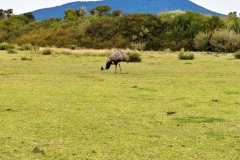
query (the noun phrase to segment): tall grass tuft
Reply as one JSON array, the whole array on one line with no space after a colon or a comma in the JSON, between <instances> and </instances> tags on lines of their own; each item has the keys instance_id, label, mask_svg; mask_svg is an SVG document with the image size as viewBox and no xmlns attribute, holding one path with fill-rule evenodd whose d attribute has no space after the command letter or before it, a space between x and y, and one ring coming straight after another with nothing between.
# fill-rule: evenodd
<instances>
[{"instance_id":1,"label":"tall grass tuft","mask_svg":"<svg viewBox=\"0 0 240 160\"><path fill-rule=\"evenodd\" d=\"M193 60L195 58L193 53L185 52L184 53L184 49L181 49L181 50L178 55L179 59L182 60Z\"/></svg>"},{"instance_id":2,"label":"tall grass tuft","mask_svg":"<svg viewBox=\"0 0 240 160\"><path fill-rule=\"evenodd\" d=\"M104 49L100 50L90 49L75 49L75 50L68 48L57 48L54 47L46 49L42 48L40 49L43 53L46 50L51 50L52 53L50 54L59 55L64 55L78 57L83 56L87 56L100 57L107 56L114 50Z\"/></svg>"}]
</instances>

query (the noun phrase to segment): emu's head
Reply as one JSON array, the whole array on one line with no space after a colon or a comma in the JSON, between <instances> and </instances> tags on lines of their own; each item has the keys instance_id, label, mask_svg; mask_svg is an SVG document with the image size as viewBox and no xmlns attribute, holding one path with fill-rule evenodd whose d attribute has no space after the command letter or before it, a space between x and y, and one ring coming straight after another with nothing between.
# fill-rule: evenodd
<instances>
[{"instance_id":1,"label":"emu's head","mask_svg":"<svg viewBox=\"0 0 240 160\"><path fill-rule=\"evenodd\" d=\"M102 65L101 70L106 70L106 68L107 67L103 66Z\"/></svg>"}]
</instances>

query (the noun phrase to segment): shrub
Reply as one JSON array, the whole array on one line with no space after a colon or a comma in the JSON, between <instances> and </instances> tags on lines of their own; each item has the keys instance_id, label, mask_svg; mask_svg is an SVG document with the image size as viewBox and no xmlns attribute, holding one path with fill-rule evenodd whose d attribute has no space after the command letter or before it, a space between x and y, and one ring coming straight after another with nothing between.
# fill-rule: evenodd
<instances>
[{"instance_id":1,"label":"shrub","mask_svg":"<svg viewBox=\"0 0 240 160\"><path fill-rule=\"evenodd\" d=\"M138 50L142 51L146 46L146 43L131 43L131 46L133 50Z\"/></svg>"},{"instance_id":2,"label":"shrub","mask_svg":"<svg viewBox=\"0 0 240 160\"><path fill-rule=\"evenodd\" d=\"M128 60L131 62L141 62L142 58L141 60L141 55L138 53L127 53L127 55L128 55L130 59Z\"/></svg>"},{"instance_id":3,"label":"shrub","mask_svg":"<svg viewBox=\"0 0 240 160\"><path fill-rule=\"evenodd\" d=\"M239 49L240 39L240 35L231 30L222 30L218 31L215 31L212 36L210 41L211 45L215 47L216 49L217 50L227 52L233 52Z\"/></svg>"},{"instance_id":4,"label":"shrub","mask_svg":"<svg viewBox=\"0 0 240 160\"><path fill-rule=\"evenodd\" d=\"M42 52L43 55L51 55L52 51L49 49L44 49Z\"/></svg>"},{"instance_id":5,"label":"shrub","mask_svg":"<svg viewBox=\"0 0 240 160\"><path fill-rule=\"evenodd\" d=\"M32 45L30 44L26 44L22 45L19 49L21 51L27 50L31 50L32 49Z\"/></svg>"},{"instance_id":6,"label":"shrub","mask_svg":"<svg viewBox=\"0 0 240 160\"><path fill-rule=\"evenodd\" d=\"M75 50L77 46L78 45L68 45L68 48L72 50Z\"/></svg>"},{"instance_id":7,"label":"shrub","mask_svg":"<svg viewBox=\"0 0 240 160\"><path fill-rule=\"evenodd\" d=\"M184 51L180 51L179 55L179 59L182 60L193 60L195 58L193 53L185 53Z\"/></svg>"},{"instance_id":8,"label":"shrub","mask_svg":"<svg viewBox=\"0 0 240 160\"><path fill-rule=\"evenodd\" d=\"M197 35L196 36L194 40L194 47L198 50L203 51L207 51L209 49L210 37L212 35L205 33L201 32Z\"/></svg>"},{"instance_id":9,"label":"shrub","mask_svg":"<svg viewBox=\"0 0 240 160\"><path fill-rule=\"evenodd\" d=\"M237 59L240 59L240 51L238 51L234 53L234 57Z\"/></svg>"},{"instance_id":10,"label":"shrub","mask_svg":"<svg viewBox=\"0 0 240 160\"><path fill-rule=\"evenodd\" d=\"M1 43L0 46L0 50L4 50L13 49L15 48L15 46L7 43Z\"/></svg>"},{"instance_id":11,"label":"shrub","mask_svg":"<svg viewBox=\"0 0 240 160\"><path fill-rule=\"evenodd\" d=\"M170 48L166 48L168 49L163 50L163 52L170 53L172 53L172 50Z\"/></svg>"},{"instance_id":12,"label":"shrub","mask_svg":"<svg viewBox=\"0 0 240 160\"><path fill-rule=\"evenodd\" d=\"M7 48L8 44L6 43L1 43L0 46L0 50L7 50Z\"/></svg>"},{"instance_id":13,"label":"shrub","mask_svg":"<svg viewBox=\"0 0 240 160\"><path fill-rule=\"evenodd\" d=\"M10 54L18 53L17 52L17 50L13 49L9 49L6 51Z\"/></svg>"},{"instance_id":14,"label":"shrub","mask_svg":"<svg viewBox=\"0 0 240 160\"><path fill-rule=\"evenodd\" d=\"M21 56L21 60L27 60L27 57L25 56Z\"/></svg>"},{"instance_id":15,"label":"shrub","mask_svg":"<svg viewBox=\"0 0 240 160\"><path fill-rule=\"evenodd\" d=\"M32 61L32 57L22 56L21 55L21 60L25 60Z\"/></svg>"}]
</instances>

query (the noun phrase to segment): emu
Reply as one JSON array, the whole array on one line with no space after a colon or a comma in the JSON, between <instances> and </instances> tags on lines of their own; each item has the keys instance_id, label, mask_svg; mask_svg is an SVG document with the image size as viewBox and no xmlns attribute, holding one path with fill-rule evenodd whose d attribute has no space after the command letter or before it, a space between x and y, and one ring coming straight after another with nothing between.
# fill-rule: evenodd
<instances>
[{"instance_id":1,"label":"emu","mask_svg":"<svg viewBox=\"0 0 240 160\"><path fill-rule=\"evenodd\" d=\"M119 65L120 71L121 73L122 71L120 64L121 61L128 62L129 62L130 58L129 60L129 57L124 51L120 50L116 50L112 52L109 56L106 63L106 66L102 66L101 69L102 70L106 70L110 68L111 64L114 64L115 66L115 73L116 75L117 65Z\"/></svg>"}]
</instances>

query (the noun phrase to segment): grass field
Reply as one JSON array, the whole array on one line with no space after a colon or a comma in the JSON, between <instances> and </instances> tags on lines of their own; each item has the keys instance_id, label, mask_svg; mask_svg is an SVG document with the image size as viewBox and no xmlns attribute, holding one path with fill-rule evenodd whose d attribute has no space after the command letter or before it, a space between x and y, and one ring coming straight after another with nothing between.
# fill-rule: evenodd
<instances>
[{"instance_id":1,"label":"grass field","mask_svg":"<svg viewBox=\"0 0 240 160\"><path fill-rule=\"evenodd\" d=\"M106 57L100 56L73 56L59 55L54 57L50 56L34 55L32 60L20 60L26 52L20 52L16 54L9 54L5 51L0 51L0 159L30 159L54 159L103 160L107 159L112 160L117 159L122 160L179 159L212 159L221 160L240 159L240 61L229 55L223 55L217 56L205 54L196 54L194 60L190 61L179 60L176 53L168 54L156 52L142 52L142 63L122 63L123 74L114 74L114 65L108 71L101 71L100 67L105 65ZM39 153L33 153L35 146L45 152ZM167 112L175 112L168 116Z\"/></svg>"}]
</instances>

